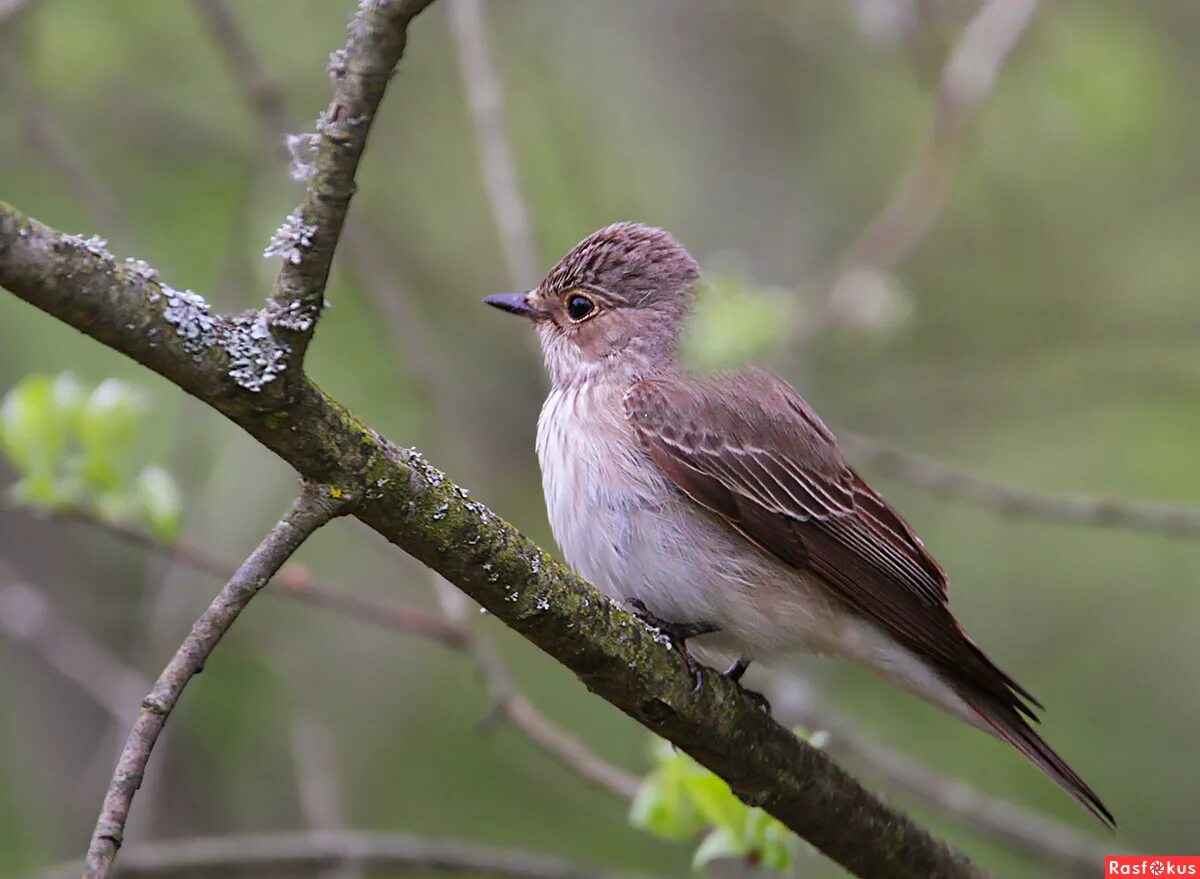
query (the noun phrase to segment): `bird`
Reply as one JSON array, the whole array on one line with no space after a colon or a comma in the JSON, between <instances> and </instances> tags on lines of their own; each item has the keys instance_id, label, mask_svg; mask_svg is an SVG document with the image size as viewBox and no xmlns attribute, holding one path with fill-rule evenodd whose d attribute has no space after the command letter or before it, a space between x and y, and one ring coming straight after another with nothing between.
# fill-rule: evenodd
<instances>
[{"instance_id":1,"label":"bird","mask_svg":"<svg viewBox=\"0 0 1200 879\"><path fill-rule=\"evenodd\" d=\"M678 362L677 345L702 275L696 261L668 231L627 221L597 230L573 247L532 291L486 296L485 303L533 322L551 385L538 420L536 443L550 528L569 565L582 577L676 641L700 685L703 673L686 644L735 658L724 674L737 682L752 662L805 652L849 659L986 733L1008 742L1103 823L1115 830L1115 818L1096 793L1033 729L1041 703L986 656L959 624L948 606L948 576L902 516L847 463L834 434L791 384L756 366L708 375L690 373Z\"/></svg>"}]
</instances>

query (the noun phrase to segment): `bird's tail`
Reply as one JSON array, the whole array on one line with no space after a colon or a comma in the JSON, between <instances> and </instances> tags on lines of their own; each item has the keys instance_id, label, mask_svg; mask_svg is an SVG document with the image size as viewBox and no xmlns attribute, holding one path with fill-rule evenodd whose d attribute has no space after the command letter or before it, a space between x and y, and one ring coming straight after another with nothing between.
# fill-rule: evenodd
<instances>
[{"instance_id":1,"label":"bird's tail","mask_svg":"<svg viewBox=\"0 0 1200 879\"><path fill-rule=\"evenodd\" d=\"M1117 825L1114 817L1095 792L1041 737L1032 727L1025 717L1009 704L975 694L963 694L963 698L979 716L988 729L998 737L1014 746L1046 775L1108 827L1115 830Z\"/></svg>"}]
</instances>

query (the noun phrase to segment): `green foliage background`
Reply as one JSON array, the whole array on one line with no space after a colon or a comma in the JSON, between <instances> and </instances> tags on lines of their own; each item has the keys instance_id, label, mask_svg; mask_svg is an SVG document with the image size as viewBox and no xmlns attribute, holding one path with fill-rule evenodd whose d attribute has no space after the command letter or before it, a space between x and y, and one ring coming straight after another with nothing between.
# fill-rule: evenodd
<instances>
[{"instance_id":1,"label":"green foliage background","mask_svg":"<svg viewBox=\"0 0 1200 879\"><path fill-rule=\"evenodd\" d=\"M670 227L718 277L690 338L691 354L706 363L753 357L781 369L833 424L870 432L1031 489L1200 503L1200 197L1200 20L1193 0L1141 4L1063 0L1044 7L967 138L963 165L946 210L895 280L903 318L874 329L838 328L797 349L779 341L800 307L793 291L831 261L886 200L919 145L943 55L972 3L921 4L917 29L892 41L872 39L847 3L505 0L488 11L524 188L545 266L590 230L624 218ZM626 805L586 787L507 728L481 729L488 694L462 657L316 611L259 599L184 698L133 813L131 837L294 828L303 823L288 740L297 710L330 727L348 823L560 852L613 867L684 876L693 850L630 828ZM953 575L953 608L982 645L1047 704L1046 735L1103 795L1122 823L1121 843L1137 851L1194 851L1200 835L1200 542L1003 520L879 480ZM369 144L354 208L394 261L437 364L445 405L434 408L368 292L338 267L309 367L317 381L391 438L415 446L536 539L550 545L531 442L544 383L532 341L478 300L510 285L486 203L444 11L436 6L413 25L408 53ZM114 196L121 216L106 226L28 139L13 95L0 92L0 197L60 229L105 235L116 255L148 259L173 286L203 291L219 309L240 309L263 298L277 265L258 254L301 190L279 165L262 160L248 115L192 6L183 2L43 0L13 34L13 50L55 117ZM238 431L158 379L10 297L0 294L0 394L29 374L72 371L89 390L110 376L145 387L138 462L167 465L183 492L182 533L237 560L255 544L295 490L292 474ZM0 878L82 852L119 735L107 717L22 646L0 641ZM83 529L0 510L0 557L132 665L153 674L217 586ZM1015 754L850 668L797 660L824 698L926 764L1091 830L1086 817ZM341 41L349 4L310 0L256 0L235 6L303 131L329 98L324 59ZM489 620L482 620L534 701L606 757L641 773L652 769L645 733ZM300 557L316 574L347 589L429 605L429 576L348 521L319 533ZM918 808L921 817L1006 877L1054 876ZM800 851L795 870L806 878L839 875L833 867ZM0 487L17 482L0 464Z\"/></svg>"}]
</instances>

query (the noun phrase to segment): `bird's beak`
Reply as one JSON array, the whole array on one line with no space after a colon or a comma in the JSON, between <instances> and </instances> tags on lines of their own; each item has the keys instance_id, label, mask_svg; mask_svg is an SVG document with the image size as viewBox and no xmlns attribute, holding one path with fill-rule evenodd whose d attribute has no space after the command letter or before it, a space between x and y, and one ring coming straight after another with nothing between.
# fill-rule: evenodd
<instances>
[{"instance_id":1,"label":"bird's beak","mask_svg":"<svg viewBox=\"0 0 1200 879\"><path fill-rule=\"evenodd\" d=\"M484 298L483 302L506 312L532 319L536 319L545 316L545 312L531 305L528 299L528 293L507 293L488 296Z\"/></svg>"}]
</instances>

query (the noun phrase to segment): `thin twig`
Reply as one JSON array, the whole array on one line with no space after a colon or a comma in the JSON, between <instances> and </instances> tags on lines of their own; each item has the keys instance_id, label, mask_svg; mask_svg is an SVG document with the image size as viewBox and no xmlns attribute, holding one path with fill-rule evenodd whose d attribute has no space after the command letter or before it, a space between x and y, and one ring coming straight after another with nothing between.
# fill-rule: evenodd
<instances>
[{"instance_id":1,"label":"thin twig","mask_svg":"<svg viewBox=\"0 0 1200 879\"><path fill-rule=\"evenodd\" d=\"M577 738L548 719L517 689L494 644L471 626L467 613L467 602L453 585L434 574L434 590L447 620L459 627L464 636L460 648L471 657L484 677L492 703L491 716L505 719L547 754L577 774L581 779L626 801L632 800L640 786L640 781L634 776L599 757Z\"/></svg>"},{"instance_id":2,"label":"thin twig","mask_svg":"<svg viewBox=\"0 0 1200 879\"><path fill-rule=\"evenodd\" d=\"M347 216L340 241L347 267L368 294L385 322L406 370L412 375L439 423L446 426L445 440L453 446L458 460L466 459L461 438L466 432L452 402L457 394L451 385L453 374L440 346L432 342L435 336L391 260L358 216ZM265 157L286 161L289 153L284 140L296 127L286 114L283 90L258 57L227 0L193 0L216 45L226 62L226 67L255 124L260 152ZM335 77L343 61L333 66Z\"/></svg>"},{"instance_id":3,"label":"thin twig","mask_svg":"<svg viewBox=\"0 0 1200 879\"><path fill-rule=\"evenodd\" d=\"M278 133L286 130L285 95L260 63L252 46L243 32L226 0L194 0L194 4L234 72L233 82L240 89L244 101L274 134L272 147L278 151L283 151L283 143Z\"/></svg>"},{"instance_id":4,"label":"thin twig","mask_svg":"<svg viewBox=\"0 0 1200 879\"><path fill-rule=\"evenodd\" d=\"M305 823L310 832L325 833L345 830L345 811L342 799L342 787L336 764L336 751L331 733L327 725L304 705L300 704L293 710L289 733L290 754L300 807ZM319 874L320 879L357 879L363 875L362 866L350 860L324 868Z\"/></svg>"},{"instance_id":5,"label":"thin twig","mask_svg":"<svg viewBox=\"0 0 1200 879\"><path fill-rule=\"evenodd\" d=\"M640 787L640 781L635 777L600 758L577 738L551 722L542 714L520 692L511 692L503 704L504 716L531 740L586 781L625 800L632 800Z\"/></svg>"},{"instance_id":6,"label":"thin twig","mask_svg":"<svg viewBox=\"0 0 1200 879\"><path fill-rule=\"evenodd\" d=\"M121 844L132 799L141 783L152 749L186 685L203 667L208 657L243 609L312 533L339 513L322 488L306 486L288 513L250 555L197 621L148 694L143 698L140 712L131 730L107 791L86 858L86 879L103 879L110 874L117 851Z\"/></svg>"},{"instance_id":7,"label":"thin twig","mask_svg":"<svg viewBox=\"0 0 1200 879\"><path fill-rule=\"evenodd\" d=\"M14 579L0 588L0 631L16 641L25 644L47 664L65 677L115 720L126 724L131 711L151 686L149 679L121 661L57 608L41 589L29 583Z\"/></svg>"},{"instance_id":8,"label":"thin twig","mask_svg":"<svg viewBox=\"0 0 1200 879\"><path fill-rule=\"evenodd\" d=\"M518 291L529 289L537 280L538 257L528 210L521 194L514 155L505 120L503 91L491 54L482 0L449 0L450 24L457 52L458 63L468 100L487 196L508 266L510 279Z\"/></svg>"},{"instance_id":9,"label":"thin twig","mask_svg":"<svg viewBox=\"0 0 1200 879\"><path fill-rule=\"evenodd\" d=\"M529 214L520 190L515 160L506 125L503 92L491 54L482 0L450 0L450 20L460 70L467 96L489 202L508 266L510 279L516 289L528 289L537 281L537 255ZM551 755L572 768L586 780L626 800L632 799L640 786L637 779L596 757L582 742L548 720L524 697L515 691L491 644L475 633L471 649L492 690L495 710Z\"/></svg>"},{"instance_id":10,"label":"thin twig","mask_svg":"<svg viewBox=\"0 0 1200 879\"><path fill-rule=\"evenodd\" d=\"M0 0L0 27L8 26L16 21L30 10L38 0Z\"/></svg>"},{"instance_id":11,"label":"thin twig","mask_svg":"<svg viewBox=\"0 0 1200 879\"><path fill-rule=\"evenodd\" d=\"M290 752L293 764L297 767L297 790L300 806L307 826L314 831L341 830L344 826L344 811L337 774L333 767L334 759L333 741L328 728L307 711L298 710L295 714L289 733Z\"/></svg>"},{"instance_id":12,"label":"thin twig","mask_svg":"<svg viewBox=\"0 0 1200 879\"><path fill-rule=\"evenodd\" d=\"M902 449L886 441L854 433L839 431L838 436L849 458L873 467L886 476L920 488L938 497L988 510L1007 517L1088 527L1120 529L1189 538L1200 537L1200 508L1152 502L1045 494L999 484L966 469Z\"/></svg>"},{"instance_id":13,"label":"thin twig","mask_svg":"<svg viewBox=\"0 0 1200 879\"><path fill-rule=\"evenodd\" d=\"M637 778L594 754L579 740L546 718L528 699L513 687L505 669L493 649L480 647L481 637L470 629L465 615L447 614L441 617L391 602L377 601L312 581L307 569L289 562L280 570L269 596L286 597L388 630L427 639L471 656L484 675L495 702L495 710L540 748L586 781L629 801L641 785ZM81 510L58 513L59 518L97 529L120 541L166 557L200 572L228 579L234 567L210 551L182 539L168 545L140 529L107 521Z\"/></svg>"},{"instance_id":14,"label":"thin twig","mask_svg":"<svg viewBox=\"0 0 1200 879\"><path fill-rule=\"evenodd\" d=\"M187 838L129 845L123 852L120 875L124 877L151 877L175 875L209 875L221 871L256 871L290 875L302 870L347 864L396 869L488 875L510 879L621 879L622 874L612 874L552 856L507 849L490 848L458 840L442 840L398 834L354 831L336 831L316 833L287 833ZM78 862L56 866L39 875L39 879L64 879L78 875Z\"/></svg>"},{"instance_id":15,"label":"thin twig","mask_svg":"<svg viewBox=\"0 0 1200 879\"><path fill-rule=\"evenodd\" d=\"M979 108L991 92L1001 68L1027 28L1038 5L1038 0L987 0L966 25L943 67L929 127L922 146L894 195L835 262L812 307L802 314L798 334L801 341L811 338L841 318L843 288L862 271L889 274L913 252L936 219L947 200L959 166L965 133Z\"/></svg>"},{"instance_id":16,"label":"thin twig","mask_svg":"<svg viewBox=\"0 0 1200 879\"><path fill-rule=\"evenodd\" d=\"M319 119L316 144L302 202L281 226L273 248L285 258L272 290L273 305L287 316L286 322L275 321L275 327L285 329L293 352L292 365L300 364L324 304L324 289L356 185L355 176L370 130L387 85L405 49L408 24L433 0L394 0L360 4L348 27L348 38L334 81L334 97Z\"/></svg>"},{"instance_id":17,"label":"thin twig","mask_svg":"<svg viewBox=\"0 0 1200 879\"><path fill-rule=\"evenodd\" d=\"M416 609L380 601L315 582L305 568L290 562L284 566L276 579L277 588L269 591L267 595L287 598L330 610L353 619L420 636L456 648L462 646L463 632L438 617ZM236 565L199 545L183 539L164 544L148 532L130 526L104 520L84 510L71 510L55 514L56 518L85 525L103 531L118 540L173 560L195 570L228 580L236 570Z\"/></svg>"},{"instance_id":18,"label":"thin twig","mask_svg":"<svg viewBox=\"0 0 1200 879\"><path fill-rule=\"evenodd\" d=\"M1051 864L1073 876L1087 877L1100 875L1107 855L1121 853L1112 842L1096 840L1063 823L1021 808L1010 802L982 791L963 781L938 773L862 731L853 723L820 705L813 705L805 692L800 699L777 700L777 706L790 722L828 735L828 743L824 747L883 780L891 787L904 793L981 836L997 841L1031 858Z\"/></svg>"},{"instance_id":19,"label":"thin twig","mask_svg":"<svg viewBox=\"0 0 1200 879\"><path fill-rule=\"evenodd\" d=\"M29 5L10 1L8 11L0 7L0 88L11 97L20 115L23 132L33 148L33 152L61 177L66 187L88 212L93 223L113 235L125 232L127 225L117 197L94 170L89 156L63 128L53 114L51 101L41 93L15 55L14 29L21 14L26 11Z\"/></svg>"}]
</instances>

